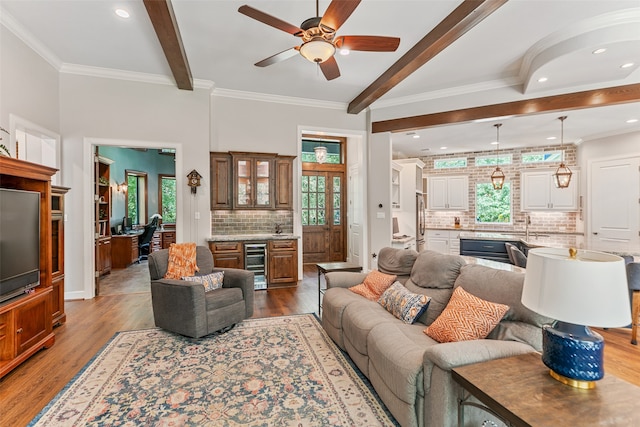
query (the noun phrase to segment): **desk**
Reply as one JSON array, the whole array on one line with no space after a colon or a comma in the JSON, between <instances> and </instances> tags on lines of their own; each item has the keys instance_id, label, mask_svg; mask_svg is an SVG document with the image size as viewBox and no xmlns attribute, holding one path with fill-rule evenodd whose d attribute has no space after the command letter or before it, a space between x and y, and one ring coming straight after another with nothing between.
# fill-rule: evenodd
<instances>
[{"instance_id":1,"label":"desk","mask_svg":"<svg viewBox=\"0 0 640 427\"><path fill-rule=\"evenodd\" d=\"M362 267L352 263L344 262L330 262L328 263L320 263L316 264L318 271L318 315L321 316L321 310L322 306L321 301L321 297L326 289L321 288L321 275L330 272L335 272L339 271L348 272L362 272Z\"/></svg>"},{"instance_id":2,"label":"desk","mask_svg":"<svg viewBox=\"0 0 640 427\"><path fill-rule=\"evenodd\" d=\"M483 404L485 409L501 418L510 426L622 426L640 426L640 411L636 408L640 398L640 388L609 374L596 383L595 389L589 390L574 388L564 385L550 377L548 368L542 363L540 353L531 353L522 355L459 367L452 370L452 378L464 389L459 401L459 425L464 425L464 406L475 404L468 401L471 394Z\"/></svg>"},{"instance_id":3,"label":"desk","mask_svg":"<svg viewBox=\"0 0 640 427\"><path fill-rule=\"evenodd\" d=\"M138 261L138 234L126 234L122 235L111 235L112 248L111 246L112 252L111 254L112 258L112 268L124 268L133 263Z\"/></svg>"}]
</instances>

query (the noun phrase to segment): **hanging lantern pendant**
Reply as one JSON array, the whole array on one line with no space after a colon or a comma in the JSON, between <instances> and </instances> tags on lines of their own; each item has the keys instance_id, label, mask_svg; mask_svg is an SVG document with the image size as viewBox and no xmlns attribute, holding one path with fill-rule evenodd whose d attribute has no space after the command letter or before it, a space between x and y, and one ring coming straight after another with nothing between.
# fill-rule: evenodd
<instances>
[{"instance_id":1,"label":"hanging lantern pendant","mask_svg":"<svg viewBox=\"0 0 640 427\"><path fill-rule=\"evenodd\" d=\"M499 150L499 130L502 124L495 124L496 129L497 133L496 146L496 168L491 176L491 180L494 190L502 190L505 180L505 175L502 171L500 167L498 166L499 158L498 154Z\"/></svg>"},{"instance_id":2,"label":"hanging lantern pendant","mask_svg":"<svg viewBox=\"0 0 640 427\"><path fill-rule=\"evenodd\" d=\"M565 188L569 187L572 175L572 172L569 167L566 166L564 162L563 136L564 132L564 121L568 116L562 116L558 118L561 122L561 151L562 159L560 164L553 176L556 188Z\"/></svg>"}]
</instances>

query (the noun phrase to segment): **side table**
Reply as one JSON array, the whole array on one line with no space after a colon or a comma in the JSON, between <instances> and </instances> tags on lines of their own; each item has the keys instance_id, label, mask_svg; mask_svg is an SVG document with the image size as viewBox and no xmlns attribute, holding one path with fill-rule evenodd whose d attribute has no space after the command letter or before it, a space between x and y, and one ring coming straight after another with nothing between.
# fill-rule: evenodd
<instances>
[{"instance_id":1,"label":"side table","mask_svg":"<svg viewBox=\"0 0 640 427\"><path fill-rule=\"evenodd\" d=\"M321 299L326 289L321 287L321 275L330 272L342 271L345 272L362 272L362 267L356 264L347 262L329 262L327 263L320 263L316 264L318 271L318 316L322 315L321 314L321 307L322 309Z\"/></svg>"},{"instance_id":2,"label":"side table","mask_svg":"<svg viewBox=\"0 0 640 427\"><path fill-rule=\"evenodd\" d=\"M640 412L636 409L640 398L640 388L609 374L596 383L595 389L585 390L571 387L558 382L549 375L549 369L542 363L540 353L529 353L521 355L488 361L452 369L452 379L464 389L459 397L458 418L459 426L464 426L464 410L466 406L475 406L495 415L503 420L509 426L555 427L560 426L640 426ZM469 400L472 395L481 402L481 405Z\"/></svg>"}]
</instances>

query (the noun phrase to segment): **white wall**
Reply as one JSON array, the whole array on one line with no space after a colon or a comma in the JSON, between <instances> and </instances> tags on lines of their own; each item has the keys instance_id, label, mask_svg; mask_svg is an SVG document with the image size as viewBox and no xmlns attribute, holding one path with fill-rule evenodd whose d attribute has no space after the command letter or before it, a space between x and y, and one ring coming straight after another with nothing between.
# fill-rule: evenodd
<instances>
[{"instance_id":1,"label":"white wall","mask_svg":"<svg viewBox=\"0 0 640 427\"><path fill-rule=\"evenodd\" d=\"M370 135L370 146L368 162L370 173L368 183L368 204L366 208L369 219L369 234L370 244L368 256L371 268L377 268L377 255L382 248L390 246L392 238L391 182L391 133L378 133Z\"/></svg>"},{"instance_id":2,"label":"white wall","mask_svg":"<svg viewBox=\"0 0 640 427\"><path fill-rule=\"evenodd\" d=\"M177 242L193 241L203 244L209 233L209 192L210 90L181 91L171 86L83 76L68 74L60 74L60 100L61 132L63 136L63 184L72 188L66 199L68 223L75 232L66 234L65 294L67 298L89 298L93 296L93 257L86 254L93 254L92 196L93 164L91 160L91 145L117 145L147 147L176 147L176 177L179 190L178 199L178 214L181 219L177 225ZM195 197L191 195L186 184L186 175L193 169L198 170L203 177L202 184ZM195 219L196 212L200 212L200 220Z\"/></svg>"}]
</instances>

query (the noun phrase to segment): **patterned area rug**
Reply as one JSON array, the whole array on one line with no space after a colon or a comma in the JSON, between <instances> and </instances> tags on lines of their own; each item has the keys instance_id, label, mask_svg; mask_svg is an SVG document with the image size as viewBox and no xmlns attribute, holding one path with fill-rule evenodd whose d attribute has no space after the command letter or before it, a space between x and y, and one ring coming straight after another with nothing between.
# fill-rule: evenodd
<instances>
[{"instance_id":1,"label":"patterned area rug","mask_svg":"<svg viewBox=\"0 0 640 427\"><path fill-rule=\"evenodd\" d=\"M30 426L138 426L142 425L167 426L197 425L206 426L397 426L366 382L322 329L316 317L310 314L304 315L246 320L227 333L194 340L158 329L119 332L105 347L43 411L31 422Z\"/></svg>"}]
</instances>

